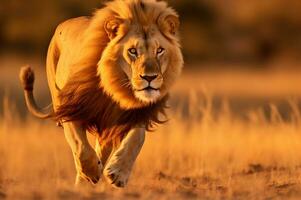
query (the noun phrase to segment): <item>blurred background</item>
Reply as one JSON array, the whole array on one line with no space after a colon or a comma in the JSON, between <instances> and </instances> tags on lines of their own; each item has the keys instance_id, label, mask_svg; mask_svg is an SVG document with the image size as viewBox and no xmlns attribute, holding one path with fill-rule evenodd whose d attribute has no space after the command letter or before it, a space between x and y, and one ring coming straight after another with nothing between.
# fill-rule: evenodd
<instances>
[{"instance_id":1,"label":"blurred background","mask_svg":"<svg viewBox=\"0 0 301 200\"><path fill-rule=\"evenodd\" d=\"M100 184L99 190L81 194L72 189L75 172L72 155L61 129L56 127L52 121L34 119L27 111L18 77L20 66L29 65L35 69L36 81L34 94L40 107L45 106L50 102L50 98L45 71L45 62L48 45L56 26L64 20L74 17L92 14L105 1L99 0L0 0L0 199L142 199L301 199L301 39L301 0L169 0L169 4L178 11L181 21L181 38L185 63L183 74L171 93L169 122L162 126L153 134L148 134L128 189L123 191L110 189L108 185Z\"/></svg>"},{"instance_id":2,"label":"blurred background","mask_svg":"<svg viewBox=\"0 0 301 200\"><path fill-rule=\"evenodd\" d=\"M299 61L301 52L301 12L300 14L301 2L298 0L271 0L267 1L255 0L251 1L237 0L228 0L224 1L212 0L170 0L169 3L180 13L182 25L181 28L184 54L188 63L217 61L226 62L260 63L267 62L277 59L287 59L293 61ZM44 1L32 0L23 1L19 0L1 0L0 13L0 47L1 53L15 53L23 55L45 56L46 49L52 34L56 26L61 22L69 18L84 15L90 15L95 9L100 7L103 1L99 0L89 0L85 1L75 0L66 0L60 1L46 0ZM260 67L257 65L251 65L254 67Z\"/></svg>"},{"instance_id":3,"label":"blurred background","mask_svg":"<svg viewBox=\"0 0 301 200\"><path fill-rule=\"evenodd\" d=\"M301 0L271 0L267 1L257 0L248 1L240 0L227 0L223 1L213 0L170 0L169 4L177 10L181 18L181 37L185 62L185 69L182 79L175 88L175 94L189 91L187 95L180 95L172 101L172 105L178 105L180 101L186 102L190 100L178 100L181 97L196 96L195 99L200 99L205 90L218 103L220 99L228 99L234 110L238 111L251 105L260 105L268 107L271 100L281 107L285 116L286 110L283 106L288 98L298 98L301 93L299 75L301 56ZM84 1L76 0L29 0L25 1L17 0L0 0L0 96L6 96L16 103L20 110L23 106L22 92L17 79L19 67L28 63L39 71L37 90L37 96L40 101L46 103L49 99L44 71L44 66L47 48L52 35L57 25L64 20L74 17L85 15L90 15L106 1L98 0L88 0ZM183 110L187 112L188 107L184 105Z\"/></svg>"}]
</instances>

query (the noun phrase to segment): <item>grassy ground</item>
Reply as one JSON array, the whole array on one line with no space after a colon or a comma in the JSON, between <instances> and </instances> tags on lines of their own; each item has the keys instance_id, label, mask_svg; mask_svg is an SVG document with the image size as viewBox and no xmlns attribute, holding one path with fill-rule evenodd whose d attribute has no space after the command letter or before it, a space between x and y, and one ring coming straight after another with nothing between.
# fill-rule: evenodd
<instances>
[{"instance_id":1,"label":"grassy ground","mask_svg":"<svg viewBox=\"0 0 301 200\"><path fill-rule=\"evenodd\" d=\"M51 123L41 123L30 118L25 121L18 121L7 109L1 122L0 127L0 198L17 199L92 199L96 198L109 199L140 199L279 199L297 199L301 197L301 185L300 181L301 169L301 125L298 118L289 122L282 122L276 116L273 121L262 121L260 115L253 114L253 121L246 121L232 117L230 112L223 111L215 120L208 111L204 112L202 119L191 119L191 122L181 120L176 116L167 124L159 128L157 132L148 134L145 145L138 159L128 187L124 190L114 189L103 181L94 188L76 189L73 186L75 172L71 153L64 138L62 130Z\"/></svg>"},{"instance_id":2,"label":"grassy ground","mask_svg":"<svg viewBox=\"0 0 301 200\"><path fill-rule=\"evenodd\" d=\"M0 103L4 105L0 109L0 178L0 199L301 199L301 135L300 92L299 87L301 83L297 72L257 71L201 72L185 73L174 89L171 101L170 122L158 128L157 132L147 134L146 142L136 164L127 189L114 189L103 180L96 186L92 188L73 188L75 172L71 151L66 142L61 128L56 127L54 123L50 121L46 122L34 119L25 114L22 92L17 80L18 66L23 66L18 60L9 58L6 63L2 58L0 72ZM37 70L36 97L43 106L50 100L46 87L45 75L41 70Z\"/></svg>"}]
</instances>

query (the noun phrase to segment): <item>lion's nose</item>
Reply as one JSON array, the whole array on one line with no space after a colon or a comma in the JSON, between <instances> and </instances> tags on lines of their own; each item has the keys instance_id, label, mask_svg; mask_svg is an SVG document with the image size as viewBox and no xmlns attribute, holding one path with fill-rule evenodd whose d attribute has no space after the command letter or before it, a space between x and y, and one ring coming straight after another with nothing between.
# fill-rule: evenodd
<instances>
[{"instance_id":1,"label":"lion's nose","mask_svg":"<svg viewBox=\"0 0 301 200\"><path fill-rule=\"evenodd\" d=\"M157 75L151 75L153 76L145 75L140 75L141 78L149 82L150 82L157 78L159 76Z\"/></svg>"}]
</instances>

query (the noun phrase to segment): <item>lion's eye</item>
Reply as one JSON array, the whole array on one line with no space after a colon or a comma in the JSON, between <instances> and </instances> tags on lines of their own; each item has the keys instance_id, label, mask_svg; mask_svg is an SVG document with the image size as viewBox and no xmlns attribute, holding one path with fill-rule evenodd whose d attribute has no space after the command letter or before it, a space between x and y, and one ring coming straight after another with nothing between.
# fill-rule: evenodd
<instances>
[{"instance_id":1,"label":"lion's eye","mask_svg":"<svg viewBox=\"0 0 301 200\"><path fill-rule=\"evenodd\" d=\"M132 48L128 49L128 51L131 55L136 56L138 55L137 50L136 48Z\"/></svg>"},{"instance_id":2,"label":"lion's eye","mask_svg":"<svg viewBox=\"0 0 301 200\"><path fill-rule=\"evenodd\" d=\"M161 47L160 46L157 50L157 55L159 55L163 53L164 53L165 49Z\"/></svg>"}]
</instances>

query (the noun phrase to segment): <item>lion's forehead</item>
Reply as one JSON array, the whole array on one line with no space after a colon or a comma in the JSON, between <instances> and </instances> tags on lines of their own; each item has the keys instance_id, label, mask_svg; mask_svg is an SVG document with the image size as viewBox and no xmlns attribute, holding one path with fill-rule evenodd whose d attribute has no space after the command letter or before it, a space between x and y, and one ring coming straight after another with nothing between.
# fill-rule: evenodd
<instances>
[{"instance_id":1,"label":"lion's forehead","mask_svg":"<svg viewBox=\"0 0 301 200\"><path fill-rule=\"evenodd\" d=\"M135 29L133 32L133 34L130 34L132 38L135 38L138 42L142 43L151 47L158 45L160 43L164 42L164 40L166 40L160 31L159 28L154 25L155 26L143 27L138 28L140 29Z\"/></svg>"},{"instance_id":2,"label":"lion's forehead","mask_svg":"<svg viewBox=\"0 0 301 200\"><path fill-rule=\"evenodd\" d=\"M158 26L155 24L151 24L147 25L139 24L136 23L136 24L131 25L130 29L133 30L133 34L137 36L138 37L143 38L145 39L150 38L155 36L160 32Z\"/></svg>"}]
</instances>

